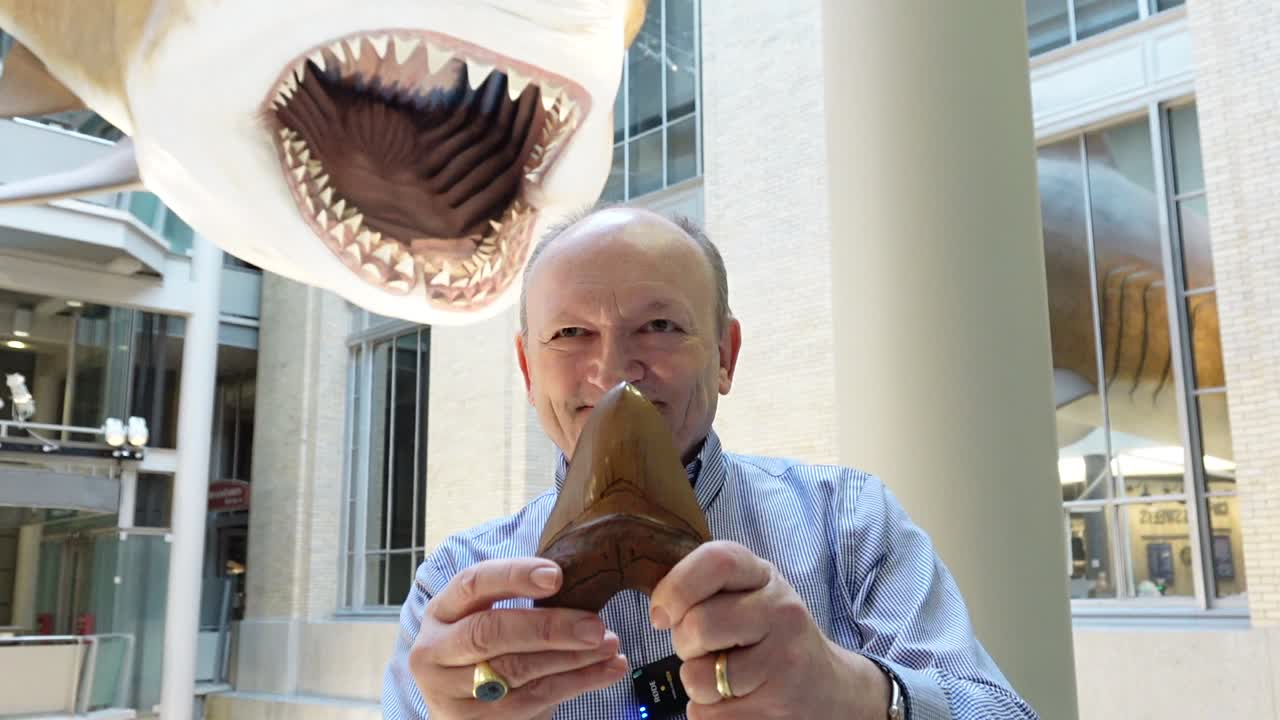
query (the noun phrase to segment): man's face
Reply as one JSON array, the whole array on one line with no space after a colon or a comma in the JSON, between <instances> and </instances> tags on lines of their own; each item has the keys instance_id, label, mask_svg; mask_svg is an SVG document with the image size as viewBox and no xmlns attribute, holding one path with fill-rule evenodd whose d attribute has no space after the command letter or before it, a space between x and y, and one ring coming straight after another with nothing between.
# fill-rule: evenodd
<instances>
[{"instance_id":1,"label":"man's face","mask_svg":"<svg viewBox=\"0 0 1280 720\"><path fill-rule=\"evenodd\" d=\"M569 458L596 400L620 382L631 382L653 403L671 427L677 448L687 463L710 428L719 396L729 392L740 343L740 329L735 319L717 334L715 283L710 265L697 245L673 223L644 210L614 209L597 213L568 229L536 262L526 285L528 337L516 336L517 353L529 397L547 434Z\"/></svg>"}]
</instances>

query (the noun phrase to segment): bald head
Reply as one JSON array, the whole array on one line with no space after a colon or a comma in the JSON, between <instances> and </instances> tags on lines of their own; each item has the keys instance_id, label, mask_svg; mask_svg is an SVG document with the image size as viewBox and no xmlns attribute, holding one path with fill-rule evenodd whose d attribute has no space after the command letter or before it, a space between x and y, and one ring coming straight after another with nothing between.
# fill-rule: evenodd
<instances>
[{"instance_id":1,"label":"bald head","mask_svg":"<svg viewBox=\"0 0 1280 720\"><path fill-rule=\"evenodd\" d=\"M711 284L716 333L722 333L731 315L728 300L727 275L722 257L703 229L687 217L681 216L671 219L646 209L612 204L592 208L575 214L549 229L540 243L534 248L524 269L519 308L521 333L527 335L529 290L539 260L548 254L563 252L580 253L590 249L608 254L610 245L621 250L628 247L647 246L676 263L689 267L699 266L705 269L707 281ZM696 251L692 258L686 253L690 248Z\"/></svg>"}]
</instances>

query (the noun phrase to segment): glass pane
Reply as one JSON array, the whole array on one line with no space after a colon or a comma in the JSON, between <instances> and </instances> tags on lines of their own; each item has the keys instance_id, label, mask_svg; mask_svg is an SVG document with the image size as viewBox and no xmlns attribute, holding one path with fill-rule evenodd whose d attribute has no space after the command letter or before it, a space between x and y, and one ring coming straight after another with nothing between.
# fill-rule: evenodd
<instances>
[{"instance_id":1,"label":"glass pane","mask_svg":"<svg viewBox=\"0 0 1280 720\"><path fill-rule=\"evenodd\" d=\"M1216 291L1186 298L1193 363L1193 375L1196 388L1216 388L1225 386L1218 313L1216 305Z\"/></svg>"},{"instance_id":2,"label":"glass pane","mask_svg":"<svg viewBox=\"0 0 1280 720\"><path fill-rule=\"evenodd\" d=\"M366 569L364 587L364 605L369 606L382 605L385 597L384 590L384 584L386 577L386 556L382 554L370 554L365 557Z\"/></svg>"},{"instance_id":3,"label":"glass pane","mask_svg":"<svg viewBox=\"0 0 1280 720\"><path fill-rule=\"evenodd\" d=\"M1141 598L1194 595L1192 552L1188 529L1186 504L1180 500L1159 503L1127 505L1120 508L1120 515L1127 534L1130 567L1136 595Z\"/></svg>"},{"instance_id":4,"label":"glass pane","mask_svg":"<svg viewBox=\"0 0 1280 720\"><path fill-rule=\"evenodd\" d=\"M1067 0L1027 0L1026 7L1030 52L1033 56L1070 43L1070 33Z\"/></svg>"},{"instance_id":5,"label":"glass pane","mask_svg":"<svg viewBox=\"0 0 1280 720\"><path fill-rule=\"evenodd\" d=\"M1157 12L1173 8L1182 6L1185 4L1185 0L1156 0L1156 8Z\"/></svg>"},{"instance_id":6,"label":"glass pane","mask_svg":"<svg viewBox=\"0 0 1280 720\"><path fill-rule=\"evenodd\" d=\"M1203 467L1207 491L1211 493L1216 492L1236 492L1236 469L1228 408L1228 398L1225 392L1201 395L1197 399L1203 456Z\"/></svg>"},{"instance_id":7,"label":"glass pane","mask_svg":"<svg viewBox=\"0 0 1280 720\"><path fill-rule=\"evenodd\" d=\"M1204 190L1200 139L1196 106L1192 103L1168 111L1170 131L1170 138L1174 167L1175 193L1179 195Z\"/></svg>"},{"instance_id":8,"label":"glass pane","mask_svg":"<svg viewBox=\"0 0 1280 720\"><path fill-rule=\"evenodd\" d=\"M156 221L156 215L160 205L159 198L150 192L132 192L129 197L128 206L128 211L141 221L143 225L153 229Z\"/></svg>"},{"instance_id":9,"label":"glass pane","mask_svg":"<svg viewBox=\"0 0 1280 720\"><path fill-rule=\"evenodd\" d=\"M1138 3L1134 0L1075 0L1076 35L1078 41L1137 19L1139 14Z\"/></svg>"},{"instance_id":10,"label":"glass pane","mask_svg":"<svg viewBox=\"0 0 1280 720\"><path fill-rule=\"evenodd\" d=\"M625 138L625 96L625 83L623 83L621 90L615 97L615 104L612 112L614 132L614 143L621 143Z\"/></svg>"},{"instance_id":11,"label":"glass pane","mask_svg":"<svg viewBox=\"0 0 1280 720\"><path fill-rule=\"evenodd\" d=\"M1099 292L1104 381L1114 461L1112 471L1123 478L1132 472L1142 477L1180 471L1183 453L1172 361L1152 156L1146 120L1142 120L1086 135L1096 267Z\"/></svg>"},{"instance_id":12,"label":"glass pane","mask_svg":"<svg viewBox=\"0 0 1280 720\"><path fill-rule=\"evenodd\" d=\"M393 421L394 440L391 445L391 520L389 549L405 549L411 546L414 519L415 455L417 431L416 423L418 391L418 340L416 331L395 339L395 371Z\"/></svg>"},{"instance_id":13,"label":"glass pane","mask_svg":"<svg viewBox=\"0 0 1280 720\"><path fill-rule=\"evenodd\" d=\"M668 122L693 113L696 108L696 78L698 70L695 49L696 20L693 0L665 0L666 44L667 100L666 104Z\"/></svg>"},{"instance_id":14,"label":"glass pane","mask_svg":"<svg viewBox=\"0 0 1280 720\"><path fill-rule=\"evenodd\" d=\"M1246 591L1246 570L1244 561L1239 502L1236 496L1206 498L1206 502L1211 536L1210 554L1216 586L1216 597L1223 598L1243 595Z\"/></svg>"},{"instance_id":15,"label":"glass pane","mask_svg":"<svg viewBox=\"0 0 1280 720\"><path fill-rule=\"evenodd\" d=\"M1186 277L1186 289L1191 290L1213 286L1215 281L1207 211L1207 200L1204 194L1178 202L1178 222L1183 255L1184 273Z\"/></svg>"},{"instance_id":16,"label":"glass pane","mask_svg":"<svg viewBox=\"0 0 1280 720\"><path fill-rule=\"evenodd\" d=\"M390 343L384 341L374 345L372 349L371 396L371 410L369 420L369 433L368 484L365 496L366 532L364 548L373 550L385 548L387 481L391 439L389 423L390 419L391 367Z\"/></svg>"},{"instance_id":17,"label":"glass pane","mask_svg":"<svg viewBox=\"0 0 1280 720\"><path fill-rule=\"evenodd\" d=\"M1111 537L1105 514L1100 510L1074 510L1069 513L1069 543L1070 563L1069 574L1070 594L1072 598L1111 598L1116 596L1115 577L1111 560Z\"/></svg>"},{"instance_id":18,"label":"glass pane","mask_svg":"<svg viewBox=\"0 0 1280 720\"><path fill-rule=\"evenodd\" d=\"M629 196L634 198L659 189L663 186L662 132L655 132L633 140L629 144L630 168Z\"/></svg>"},{"instance_id":19,"label":"glass pane","mask_svg":"<svg viewBox=\"0 0 1280 720\"><path fill-rule=\"evenodd\" d=\"M1038 152L1037 172L1042 215L1050 323L1060 476L1065 500L1108 496L1108 483L1099 476L1105 473L1107 452L1100 392L1097 388L1096 325L1089 279L1087 221L1084 209L1084 179L1078 139L1044 146Z\"/></svg>"},{"instance_id":20,"label":"glass pane","mask_svg":"<svg viewBox=\"0 0 1280 720\"><path fill-rule=\"evenodd\" d=\"M625 157L626 145L620 144L614 146L613 157L608 180L602 194L602 200L606 202L615 202L625 200Z\"/></svg>"},{"instance_id":21,"label":"glass pane","mask_svg":"<svg viewBox=\"0 0 1280 720\"><path fill-rule=\"evenodd\" d=\"M389 558L388 592L385 604L392 605L401 605L406 598L413 579L414 569L411 553L393 553Z\"/></svg>"},{"instance_id":22,"label":"glass pane","mask_svg":"<svg viewBox=\"0 0 1280 720\"><path fill-rule=\"evenodd\" d=\"M647 13L645 22L628 53L628 101L629 115L628 122L629 136L633 137L662 123L663 110L661 53L662 49L661 13L655 8Z\"/></svg>"},{"instance_id":23,"label":"glass pane","mask_svg":"<svg viewBox=\"0 0 1280 720\"><path fill-rule=\"evenodd\" d=\"M168 240L172 251L179 254L186 254L193 245L194 230L171 209L166 208L161 234Z\"/></svg>"},{"instance_id":24,"label":"glass pane","mask_svg":"<svg viewBox=\"0 0 1280 720\"><path fill-rule=\"evenodd\" d=\"M147 422L150 438L147 444L152 447L176 448L177 421L180 391L184 324L180 318L145 312L138 313L134 327L132 374L133 378L132 394L129 413L144 418Z\"/></svg>"},{"instance_id":25,"label":"glass pane","mask_svg":"<svg viewBox=\"0 0 1280 720\"><path fill-rule=\"evenodd\" d=\"M673 185L683 180L693 177L696 173L697 166L696 159L696 116L687 118L669 126L667 143L668 163L668 185Z\"/></svg>"}]
</instances>

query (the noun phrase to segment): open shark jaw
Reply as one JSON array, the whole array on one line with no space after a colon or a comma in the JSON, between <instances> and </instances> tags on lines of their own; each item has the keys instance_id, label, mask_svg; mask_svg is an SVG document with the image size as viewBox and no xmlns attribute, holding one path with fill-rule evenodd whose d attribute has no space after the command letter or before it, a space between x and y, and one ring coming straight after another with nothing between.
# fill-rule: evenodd
<instances>
[{"instance_id":1,"label":"open shark jaw","mask_svg":"<svg viewBox=\"0 0 1280 720\"><path fill-rule=\"evenodd\" d=\"M534 204L540 184L556 163L589 108L589 94L574 82L452 37L421 31L398 30L350 35L304 54L287 68L266 101L268 121L288 185L303 216L319 238L360 277L390 293L404 295L420 288L434 305L458 311L473 310L495 300L517 277L529 252L538 207Z\"/></svg>"}]
</instances>

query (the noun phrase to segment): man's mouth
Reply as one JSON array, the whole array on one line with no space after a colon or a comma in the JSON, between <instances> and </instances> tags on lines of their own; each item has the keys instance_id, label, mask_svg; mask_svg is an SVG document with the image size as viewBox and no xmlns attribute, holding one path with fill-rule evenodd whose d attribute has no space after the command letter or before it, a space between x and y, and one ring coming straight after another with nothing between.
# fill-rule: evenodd
<instances>
[{"instance_id":1,"label":"man's mouth","mask_svg":"<svg viewBox=\"0 0 1280 720\"><path fill-rule=\"evenodd\" d=\"M434 305L464 311L488 304L513 282L526 260L537 214L536 191L560 157L589 108L589 95L573 81L448 36L416 30L352 35L305 54L285 71L268 99L266 114L286 179L302 216L325 245L364 280L395 295L421 291Z\"/></svg>"}]
</instances>

